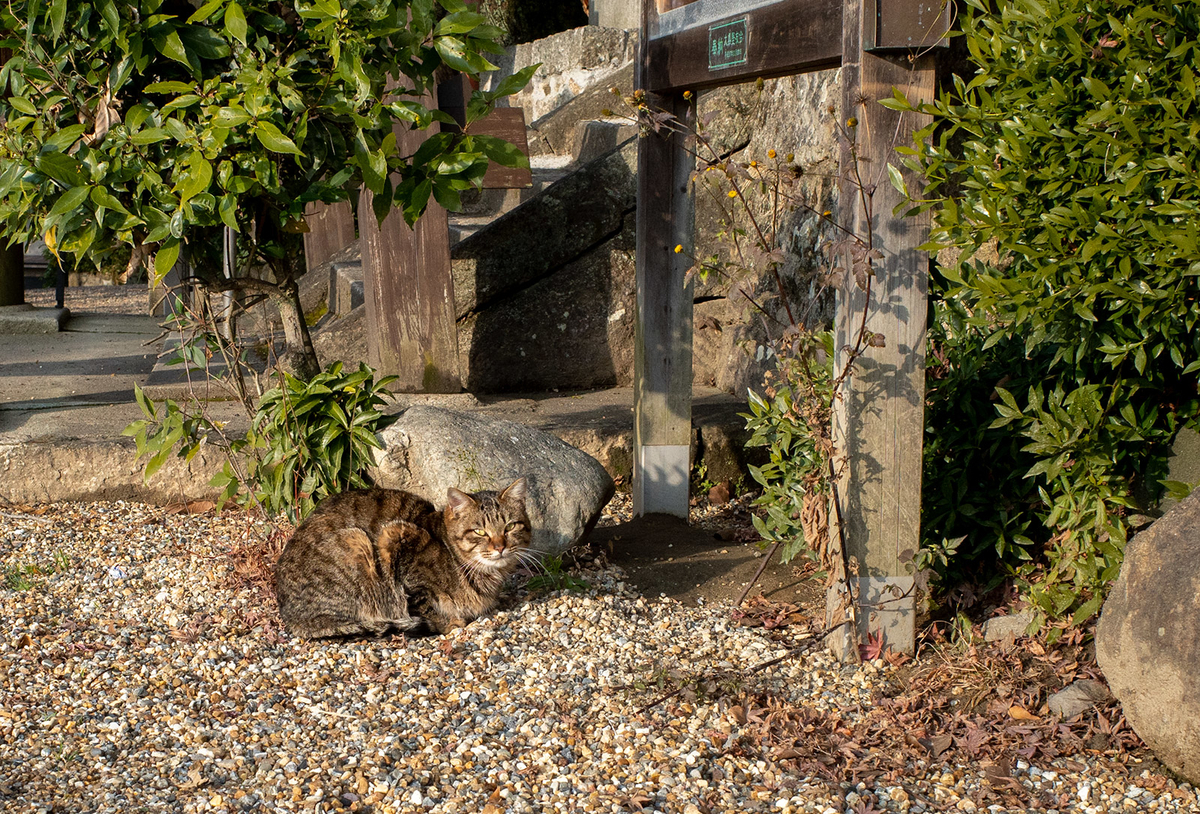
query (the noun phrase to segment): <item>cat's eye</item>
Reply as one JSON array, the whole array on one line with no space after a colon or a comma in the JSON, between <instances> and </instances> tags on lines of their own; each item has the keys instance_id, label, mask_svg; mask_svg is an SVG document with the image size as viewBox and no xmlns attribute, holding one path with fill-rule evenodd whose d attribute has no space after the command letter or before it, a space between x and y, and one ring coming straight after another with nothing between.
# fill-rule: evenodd
<instances>
[{"instance_id":1,"label":"cat's eye","mask_svg":"<svg viewBox=\"0 0 1200 814\"><path fill-rule=\"evenodd\" d=\"M519 521L515 521L507 524L504 531L513 531L518 530L524 527L523 523Z\"/></svg>"},{"instance_id":2,"label":"cat's eye","mask_svg":"<svg viewBox=\"0 0 1200 814\"><path fill-rule=\"evenodd\" d=\"M488 532L484 529L477 528L472 530L474 534L479 536L484 537L488 536Z\"/></svg>"}]
</instances>

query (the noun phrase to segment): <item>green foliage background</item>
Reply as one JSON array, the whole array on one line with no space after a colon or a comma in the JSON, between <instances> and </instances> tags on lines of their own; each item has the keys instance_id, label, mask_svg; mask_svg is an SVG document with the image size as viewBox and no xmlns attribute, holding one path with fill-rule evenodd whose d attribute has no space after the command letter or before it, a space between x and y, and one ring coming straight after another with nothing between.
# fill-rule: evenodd
<instances>
[{"instance_id":1,"label":"green foliage background","mask_svg":"<svg viewBox=\"0 0 1200 814\"><path fill-rule=\"evenodd\" d=\"M1161 492L1167 448L1181 426L1196 424L1200 308L1200 220L1200 135L1196 67L1200 62L1200 3L1147 4L1125 0L1008 0L995 9L979 0L966 0L961 27L976 75L959 79L934 103L921 106L935 118L919 157L910 160L929 178L926 206L935 207L934 245L958 258L935 269L929 366L923 529L927 549L953 552L942 567L943 577L989 580L997 562L1021 576L1037 606L1051 617L1073 611L1078 621L1098 611L1106 584L1117 576L1132 518Z\"/></svg>"},{"instance_id":2,"label":"green foliage background","mask_svg":"<svg viewBox=\"0 0 1200 814\"><path fill-rule=\"evenodd\" d=\"M172 266L187 240L211 241L211 229L224 225L247 233L259 251L255 261L274 267L284 251L276 236L299 229L306 204L346 199L362 185L374 193L379 218L394 204L412 224L432 198L450 209L458 208L460 192L479 183L490 159L509 164L522 160L515 148L497 138L435 131L412 156L397 150L393 123L425 129L451 118L422 104L422 98L446 69L474 75L494 67L483 54L498 51L501 32L457 0L211 0L199 6L183 0L16 0L0 10L1 46L11 54L0 70L0 223L10 240L44 237L53 252L100 255L120 243L156 253L154 267L160 275ZM508 78L493 92L475 92L467 108L468 123L486 114L495 100L522 87L533 69Z\"/></svg>"}]
</instances>

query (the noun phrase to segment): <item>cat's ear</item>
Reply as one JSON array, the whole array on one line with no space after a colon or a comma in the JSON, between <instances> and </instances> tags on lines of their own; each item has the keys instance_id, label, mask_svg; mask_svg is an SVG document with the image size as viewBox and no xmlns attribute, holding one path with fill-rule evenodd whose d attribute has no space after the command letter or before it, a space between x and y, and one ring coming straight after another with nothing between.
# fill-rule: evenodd
<instances>
[{"instance_id":1,"label":"cat's ear","mask_svg":"<svg viewBox=\"0 0 1200 814\"><path fill-rule=\"evenodd\" d=\"M521 477L508 486L499 496L499 500L520 503L525 501L527 494L527 482L525 478Z\"/></svg>"},{"instance_id":2,"label":"cat's ear","mask_svg":"<svg viewBox=\"0 0 1200 814\"><path fill-rule=\"evenodd\" d=\"M453 512L458 513L476 505L475 500L468 494L453 487L449 487L447 495L447 505Z\"/></svg>"}]
</instances>

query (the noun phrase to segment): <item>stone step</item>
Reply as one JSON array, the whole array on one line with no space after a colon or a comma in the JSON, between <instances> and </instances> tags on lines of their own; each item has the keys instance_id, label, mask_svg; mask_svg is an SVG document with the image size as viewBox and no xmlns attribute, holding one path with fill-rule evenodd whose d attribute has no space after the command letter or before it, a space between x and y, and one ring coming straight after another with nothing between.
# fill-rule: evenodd
<instances>
[{"instance_id":1,"label":"stone step","mask_svg":"<svg viewBox=\"0 0 1200 814\"><path fill-rule=\"evenodd\" d=\"M576 125L572 153L572 164L580 166L611 151L638 134L638 126L626 119L616 118L582 120Z\"/></svg>"},{"instance_id":2,"label":"stone step","mask_svg":"<svg viewBox=\"0 0 1200 814\"><path fill-rule=\"evenodd\" d=\"M530 187L505 189L501 188L474 190L463 193L463 207L461 211L450 215L451 220L457 217L499 217L539 194L568 173L557 159L551 166L542 166L538 161L530 160L533 179Z\"/></svg>"},{"instance_id":3,"label":"stone step","mask_svg":"<svg viewBox=\"0 0 1200 814\"><path fill-rule=\"evenodd\" d=\"M330 264L328 303L328 313L335 318L344 317L364 302L365 294L363 271L361 260L334 262Z\"/></svg>"},{"instance_id":4,"label":"stone step","mask_svg":"<svg viewBox=\"0 0 1200 814\"><path fill-rule=\"evenodd\" d=\"M495 215L486 215L472 216L454 215L448 219L449 241L452 247L488 226L499 216Z\"/></svg>"}]
</instances>

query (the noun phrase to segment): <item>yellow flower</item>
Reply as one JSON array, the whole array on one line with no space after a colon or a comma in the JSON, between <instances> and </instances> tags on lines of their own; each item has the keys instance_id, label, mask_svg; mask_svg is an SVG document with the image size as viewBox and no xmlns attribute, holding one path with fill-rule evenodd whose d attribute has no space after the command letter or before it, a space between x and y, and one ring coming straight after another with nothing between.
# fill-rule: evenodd
<instances>
[{"instance_id":1,"label":"yellow flower","mask_svg":"<svg viewBox=\"0 0 1200 814\"><path fill-rule=\"evenodd\" d=\"M731 198L736 198L738 194L736 190L730 190L728 193L728 197Z\"/></svg>"},{"instance_id":2,"label":"yellow flower","mask_svg":"<svg viewBox=\"0 0 1200 814\"><path fill-rule=\"evenodd\" d=\"M776 151L773 149L769 149L767 153L768 158L773 159L777 156Z\"/></svg>"},{"instance_id":3,"label":"yellow flower","mask_svg":"<svg viewBox=\"0 0 1200 814\"><path fill-rule=\"evenodd\" d=\"M790 163L794 161L794 154L792 153L788 153L785 158L786 162Z\"/></svg>"},{"instance_id":4,"label":"yellow flower","mask_svg":"<svg viewBox=\"0 0 1200 814\"><path fill-rule=\"evenodd\" d=\"M675 248L674 247L674 251L677 255L683 251L683 247L682 244L677 244Z\"/></svg>"},{"instance_id":5,"label":"yellow flower","mask_svg":"<svg viewBox=\"0 0 1200 814\"><path fill-rule=\"evenodd\" d=\"M685 100L689 100L693 97L692 91L688 90L683 93L683 97Z\"/></svg>"},{"instance_id":6,"label":"yellow flower","mask_svg":"<svg viewBox=\"0 0 1200 814\"><path fill-rule=\"evenodd\" d=\"M755 161L751 161L749 165L752 168L757 168L759 162Z\"/></svg>"},{"instance_id":7,"label":"yellow flower","mask_svg":"<svg viewBox=\"0 0 1200 814\"><path fill-rule=\"evenodd\" d=\"M846 126L849 128L853 128L857 126L858 122L857 117L850 117L846 122Z\"/></svg>"}]
</instances>

